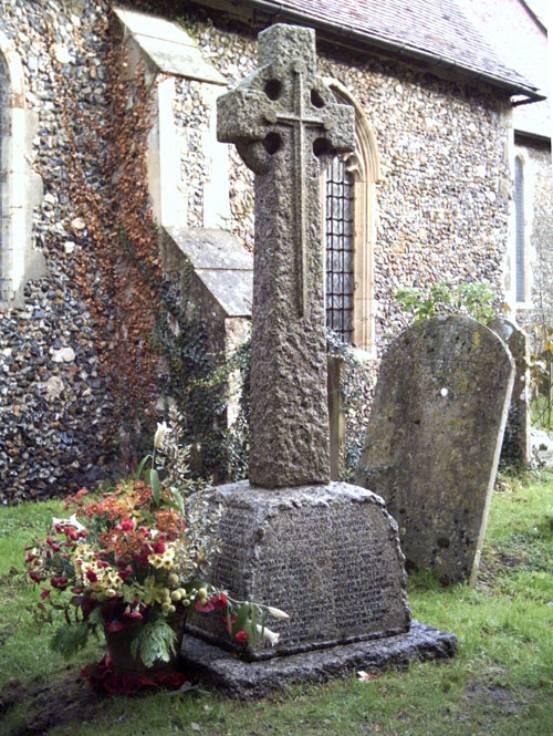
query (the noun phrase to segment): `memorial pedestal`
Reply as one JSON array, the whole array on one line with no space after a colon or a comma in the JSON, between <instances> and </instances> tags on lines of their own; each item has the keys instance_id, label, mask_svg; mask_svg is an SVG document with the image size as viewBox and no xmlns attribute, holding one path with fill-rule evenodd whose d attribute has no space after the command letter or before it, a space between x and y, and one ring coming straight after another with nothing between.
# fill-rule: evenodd
<instances>
[{"instance_id":1,"label":"memorial pedestal","mask_svg":"<svg viewBox=\"0 0 553 736\"><path fill-rule=\"evenodd\" d=\"M240 650L251 659L260 659L408 632L410 620L405 587L404 559L399 544L397 525L385 509L382 499L366 489L341 482L274 490L252 487L247 480L215 488L212 504L221 504L223 509L219 530L220 550L213 562L210 581L237 599L266 602L287 612L291 620L271 622L271 628L280 634L279 645L268 648L260 641L255 649ZM188 630L223 646L229 644L223 620L196 616Z\"/></svg>"}]
</instances>

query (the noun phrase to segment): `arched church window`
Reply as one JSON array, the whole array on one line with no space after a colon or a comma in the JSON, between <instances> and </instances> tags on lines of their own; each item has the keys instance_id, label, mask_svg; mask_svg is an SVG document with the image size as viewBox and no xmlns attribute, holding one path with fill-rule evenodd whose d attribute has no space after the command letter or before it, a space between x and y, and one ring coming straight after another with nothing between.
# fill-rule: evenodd
<instances>
[{"instance_id":1,"label":"arched church window","mask_svg":"<svg viewBox=\"0 0 553 736\"><path fill-rule=\"evenodd\" d=\"M325 275L326 289L326 316L327 328L336 333L345 344L353 344L354 252L353 233L354 221L354 177L347 169L346 162L343 157L335 157L328 168L326 176L326 196L325 209L326 271Z\"/></svg>"},{"instance_id":2,"label":"arched church window","mask_svg":"<svg viewBox=\"0 0 553 736\"><path fill-rule=\"evenodd\" d=\"M8 68L4 56L0 52L0 301L4 298L6 287L7 268L5 251L7 239L7 214L8 194L7 189L8 177L7 154L7 142L9 134L8 112L9 100L9 77Z\"/></svg>"},{"instance_id":3,"label":"arched church window","mask_svg":"<svg viewBox=\"0 0 553 736\"><path fill-rule=\"evenodd\" d=\"M515 220L515 290L517 302L525 302L527 297L526 288L526 258L525 225L524 188L524 168L522 158L518 155L515 159L514 176L514 198Z\"/></svg>"},{"instance_id":4,"label":"arched church window","mask_svg":"<svg viewBox=\"0 0 553 736\"><path fill-rule=\"evenodd\" d=\"M351 154L333 159L326 172L325 193L325 231L324 235L326 276L325 287L327 327L335 332L344 343L372 354L375 349L374 253L376 226L376 183L380 178L378 153L374 136L361 106L344 86L329 78L328 83L338 101L353 106L355 115L355 151Z\"/></svg>"}]
</instances>

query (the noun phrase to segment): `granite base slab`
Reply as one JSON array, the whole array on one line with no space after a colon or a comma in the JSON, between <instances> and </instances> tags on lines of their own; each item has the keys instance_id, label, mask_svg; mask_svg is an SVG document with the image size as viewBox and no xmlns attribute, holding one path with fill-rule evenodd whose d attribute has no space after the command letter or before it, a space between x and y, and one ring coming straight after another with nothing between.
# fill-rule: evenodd
<instances>
[{"instance_id":1,"label":"granite base slab","mask_svg":"<svg viewBox=\"0 0 553 736\"><path fill-rule=\"evenodd\" d=\"M207 685L220 690L230 697L241 699L252 699L261 698L286 685L301 682L319 682L346 675L357 669L373 672L378 672L390 667L406 667L410 662L452 658L456 654L457 642L455 635L414 621L409 632L376 640L360 642L261 661L247 662L238 659L236 655L190 635L185 635L181 650L181 660L184 668Z\"/></svg>"},{"instance_id":2,"label":"granite base slab","mask_svg":"<svg viewBox=\"0 0 553 736\"><path fill-rule=\"evenodd\" d=\"M281 636L278 645L269 649L260 643L248 648L248 659L264 659L399 634L409 630L411 616L407 600L404 558L400 548L397 524L387 512L383 500L369 490L343 482L288 488L266 489L253 486L246 480L213 488L211 503L221 514L217 535L219 550L212 560L209 581L216 587L226 591L233 599L266 602L289 613L289 620L266 623ZM187 620L188 632L227 648L229 640L223 617L193 615Z\"/></svg>"}]
</instances>

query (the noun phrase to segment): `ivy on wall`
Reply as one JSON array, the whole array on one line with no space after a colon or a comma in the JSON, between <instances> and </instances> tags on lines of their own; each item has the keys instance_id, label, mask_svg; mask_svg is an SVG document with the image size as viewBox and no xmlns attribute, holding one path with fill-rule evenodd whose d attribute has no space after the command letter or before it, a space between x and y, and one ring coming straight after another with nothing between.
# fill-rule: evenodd
<instances>
[{"instance_id":1,"label":"ivy on wall","mask_svg":"<svg viewBox=\"0 0 553 736\"><path fill-rule=\"evenodd\" d=\"M90 115L78 103L77 92L63 75L53 52L52 57L56 71L63 131L67 141L64 164L68 174L65 194L72 203L82 226L76 234L79 247L75 254L73 277L94 325L99 366L113 397L112 436L119 447L122 465L130 467L142 453L156 420L167 415L174 404L183 422L182 437L191 448L191 463L196 475L208 474L218 479L245 474L247 450L247 403L245 399L235 426L229 431L226 422L229 377L232 372L249 372L248 345L229 360L211 349L205 318L189 299L191 270L184 268L176 280L162 271L159 255L159 233L155 223L148 190L147 163L148 138L153 122L153 95L160 76L150 83L142 64L129 79L129 62L124 45L113 35L109 33L104 64L109 73L107 105L102 115ZM248 381L245 377L240 383L247 392ZM52 35L48 44L54 49L55 40Z\"/></svg>"}]
</instances>

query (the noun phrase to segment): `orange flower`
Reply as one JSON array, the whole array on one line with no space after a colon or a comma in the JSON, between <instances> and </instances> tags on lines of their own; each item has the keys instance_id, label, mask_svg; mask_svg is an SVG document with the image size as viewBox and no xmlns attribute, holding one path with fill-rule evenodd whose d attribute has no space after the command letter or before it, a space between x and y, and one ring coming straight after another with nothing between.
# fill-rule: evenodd
<instances>
[{"instance_id":1,"label":"orange flower","mask_svg":"<svg viewBox=\"0 0 553 736\"><path fill-rule=\"evenodd\" d=\"M159 531L165 534L168 541L175 541L184 531L184 522L176 510L163 510L156 513L156 526Z\"/></svg>"}]
</instances>

